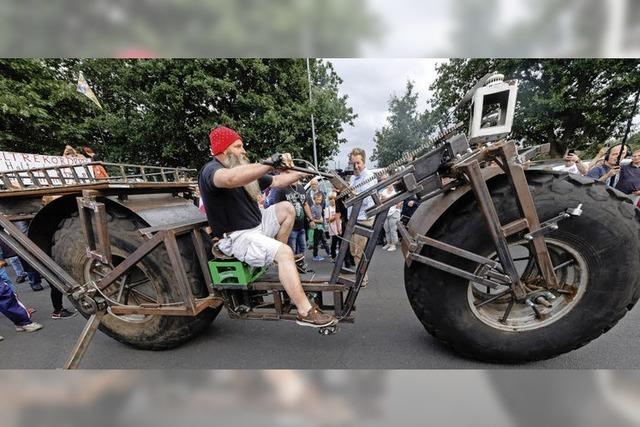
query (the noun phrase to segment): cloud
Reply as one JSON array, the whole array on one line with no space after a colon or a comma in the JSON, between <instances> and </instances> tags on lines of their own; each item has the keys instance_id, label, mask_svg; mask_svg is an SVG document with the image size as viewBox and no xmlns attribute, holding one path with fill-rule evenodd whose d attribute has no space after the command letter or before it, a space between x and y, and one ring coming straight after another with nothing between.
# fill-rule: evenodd
<instances>
[{"instance_id":1,"label":"cloud","mask_svg":"<svg viewBox=\"0 0 640 427\"><path fill-rule=\"evenodd\" d=\"M415 90L419 95L418 105L421 112L425 109L430 95L428 88L436 76L435 67L443 59L378 59L356 58L354 59L327 59L333 64L334 68L343 80L340 90L341 94L349 97L348 103L358 115L353 127L346 127L341 136L347 139L347 143L341 146L340 153L329 162L330 167L345 167L348 152L355 147L365 148L368 156L373 152L375 130L380 129L385 125L388 112L388 102L392 96L400 96L404 93L407 81L412 80L415 85Z\"/></svg>"}]
</instances>

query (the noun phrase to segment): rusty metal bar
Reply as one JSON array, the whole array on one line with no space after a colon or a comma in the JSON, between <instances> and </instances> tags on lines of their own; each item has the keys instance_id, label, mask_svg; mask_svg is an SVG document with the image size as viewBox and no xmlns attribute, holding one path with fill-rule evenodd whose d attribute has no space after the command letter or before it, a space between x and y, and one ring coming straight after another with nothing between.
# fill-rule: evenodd
<instances>
[{"instance_id":1,"label":"rusty metal bar","mask_svg":"<svg viewBox=\"0 0 640 427\"><path fill-rule=\"evenodd\" d=\"M180 253L176 238L176 234L171 230L167 230L165 233L164 242L175 275L177 287L183 299L184 304L186 305L188 309L195 313L195 299L185 269L184 265L180 257Z\"/></svg>"},{"instance_id":2,"label":"rusty metal bar","mask_svg":"<svg viewBox=\"0 0 640 427\"><path fill-rule=\"evenodd\" d=\"M213 296L208 297L194 300L193 308L183 305L179 305L171 306L159 304L155 306L146 304L138 306L133 306L129 305L123 306L110 306L109 311L115 315L130 315L134 314L139 315L181 316L196 316L208 308L216 308L224 304L221 298Z\"/></svg>"},{"instance_id":3,"label":"rusty metal bar","mask_svg":"<svg viewBox=\"0 0 640 427\"><path fill-rule=\"evenodd\" d=\"M68 370L73 369L77 369L89 346L96 332L105 313L104 311L98 311L98 312L90 316L83 330L65 364L64 369Z\"/></svg>"},{"instance_id":4,"label":"rusty metal bar","mask_svg":"<svg viewBox=\"0 0 640 427\"><path fill-rule=\"evenodd\" d=\"M377 244L377 240L384 225L384 223L387 217L387 211L383 211L375 217L372 234L367 241L360 261L356 267L355 287L350 288L345 298L342 316L346 316L351 312L371 261Z\"/></svg>"},{"instance_id":5,"label":"rusty metal bar","mask_svg":"<svg viewBox=\"0 0 640 427\"><path fill-rule=\"evenodd\" d=\"M127 256L124 260L97 283L97 287L102 291L112 284L117 279L137 263L160 244L161 244L165 236L165 232L160 232L151 239L145 242L140 246L134 252Z\"/></svg>"},{"instance_id":6,"label":"rusty metal bar","mask_svg":"<svg viewBox=\"0 0 640 427\"><path fill-rule=\"evenodd\" d=\"M37 271L52 285L65 294L69 294L71 290L80 286L71 276L58 265L55 261L24 234L5 216L0 213L0 238L18 255L25 260Z\"/></svg>"},{"instance_id":7,"label":"rusty metal bar","mask_svg":"<svg viewBox=\"0 0 640 427\"><path fill-rule=\"evenodd\" d=\"M325 282L317 283L319 282L306 282L302 281L302 286L305 291L342 291L346 290L350 287L345 285L339 284L333 284ZM285 289L280 283L274 282L265 282L257 281L252 283L251 284L251 289L256 290L276 290L281 291Z\"/></svg>"},{"instance_id":8,"label":"rusty metal bar","mask_svg":"<svg viewBox=\"0 0 640 427\"><path fill-rule=\"evenodd\" d=\"M354 234L357 234L364 237L369 238L372 236L373 230L367 226L356 224L355 228L354 229Z\"/></svg>"},{"instance_id":9,"label":"rusty metal bar","mask_svg":"<svg viewBox=\"0 0 640 427\"><path fill-rule=\"evenodd\" d=\"M93 176L89 169L88 165L86 163L82 165L83 168L87 177L85 180L86 182L90 182L93 180Z\"/></svg>"},{"instance_id":10,"label":"rusty metal bar","mask_svg":"<svg viewBox=\"0 0 640 427\"><path fill-rule=\"evenodd\" d=\"M486 183L483 178L478 161L474 161L465 166L465 173L468 175L470 184L475 194L481 212L485 220L485 223L496 248L497 253L504 271L509 277L513 285L514 292L517 298L523 298L526 292L521 283L519 275L512 257L510 253L508 244L502 232L502 227Z\"/></svg>"},{"instance_id":11,"label":"rusty metal bar","mask_svg":"<svg viewBox=\"0 0 640 427\"><path fill-rule=\"evenodd\" d=\"M21 177L20 173L16 173L15 175L18 183L21 188L24 188L25 186L22 176Z\"/></svg>"},{"instance_id":12,"label":"rusty metal bar","mask_svg":"<svg viewBox=\"0 0 640 427\"><path fill-rule=\"evenodd\" d=\"M43 172L45 179L46 180L48 185L52 187L54 186L53 182L50 175L49 176L48 170L43 170Z\"/></svg>"},{"instance_id":13,"label":"rusty metal bar","mask_svg":"<svg viewBox=\"0 0 640 427\"><path fill-rule=\"evenodd\" d=\"M498 264L498 262L471 252L429 237L421 235L416 235L416 241L418 242L455 255L469 260L495 268ZM418 252L420 252L420 248L418 248Z\"/></svg>"},{"instance_id":14,"label":"rusty metal bar","mask_svg":"<svg viewBox=\"0 0 640 427\"><path fill-rule=\"evenodd\" d=\"M337 258L333 268L329 282L333 284L338 283L338 279L348 251L350 250L349 244L353 234L359 213L362 207L363 201L361 200L352 206L351 214L349 218L343 234Z\"/></svg>"},{"instance_id":15,"label":"rusty metal bar","mask_svg":"<svg viewBox=\"0 0 640 427\"><path fill-rule=\"evenodd\" d=\"M541 228L540 223L534 203L523 168L519 165L513 163L513 159L516 157L517 153L514 142L511 141L500 146L500 155L503 159L508 169L507 175L512 188L516 195L516 199L520 212L526 219L529 225L530 232L534 233ZM540 271L548 286L551 288L558 289L559 285L543 234L534 237L531 243L534 255Z\"/></svg>"},{"instance_id":16,"label":"rusty metal bar","mask_svg":"<svg viewBox=\"0 0 640 427\"><path fill-rule=\"evenodd\" d=\"M55 171L61 186L66 186L66 182L64 177L60 169L60 167L55 167L54 169Z\"/></svg>"},{"instance_id":17,"label":"rusty metal bar","mask_svg":"<svg viewBox=\"0 0 640 427\"><path fill-rule=\"evenodd\" d=\"M198 228L193 228L191 233L192 243L193 243L197 258L206 283L208 292L211 293L213 286L211 275L209 271L208 264L208 258L205 249L204 243L202 237Z\"/></svg>"},{"instance_id":18,"label":"rusty metal bar","mask_svg":"<svg viewBox=\"0 0 640 427\"><path fill-rule=\"evenodd\" d=\"M334 307L334 312L336 316L340 316L342 314L343 308L343 293L338 291L337 291L333 293Z\"/></svg>"},{"instance_id":19,"label":"rusty metal bar","mask_svg":"<svg viewBox=\"0 0 640 427\"><path fill-rule=\"evenodd\" d=\"M96 245L96 241L91 222L91 218L86 212L83 199L82 197L77 197L77 202L80 222L84 237L90 252Z\"/></svg>"},{"instance_id":20,"label":"rusty metal bar","mask_svg":"<svg viewBox=\"0 0 640 427\"><path fill-rule=\"evenodd\" d=\"M276 290L273 291L274 308L277 314L282 314L282 310L283 306L281 292Z\"/></svg>"},{"instance_id":21,"label":"rusty metal bar","mask_svg":"<svg viewBox=\"0 0 640 427\"><path fill-rule=\"evenodd\" d=\"M172 230L177 236L186 232L190 232L195 226L199 227L207 224L206 218L202 218L204 219L193 220L175 223L143 228L139 230L140 233L148 237L150 237L155 233L159 231L165 231Z\"/></svg>"},{"instance_id":22,"label":"rusty metal bar","mask_svg":"<svg viewBox=\"0 0 640 427\"><path fill-rule=\"evenodd\" d=\"M449 273L463 278L492 288L496 288L505 284L499 283L473 274L469 272L450 265L419 254L411 253L407 256L416 261Z\"/></svg>"},{"instance_id":23,"label":"rusty metal bar","mask_svg":"<svg viewBox=\"0 0 640 427\"><path fill-rule=\"evenodd\" d=\"M40 186L41 185L39 179L38 180L32 171L27 171L27 175L28 175L30 180L31 180L33 184Z\"/></svg>"},{"instance_id":24,"label":"rusty metal bar","mask_svg":"<svg viewBox=\"0 0 640 427\"><path fill-rule=\"evenodd\" d=\"M529 229L529 224L526 218L521 218L506 225L502 226L502 232L505 237L508 237L519 232Z\"/></svg>"},{"instance_id":25,"label":"rusty metal bar","mask_svg":"<svg viewBox=\"0 0 640 427\"><path fill-rule=\"evenodd\" d=\"M1 173L0 175L5 186L8 189L12 188L13 185L7 175L7 173Z\"/></svg>"},{"instance_id":26,"label":"rusty metal bar","mask_svg":"<svg viewBox=\"0 0 640 427\"><path fill-rule=\"evenodd\" d=\"M286 314L284 313L279 315L274 313L263 313L252 311L244 314L232 313L230 311L230 316L233 318L247 320L284 320L295 321L298 315L294 314ZM342 319L341 317L340 323L353 323L355 319L351 313Z\"/></svg>"},{"instance_id":27,"label":"rusty metal bar","mask_svg":"<svg viewBox=\"0 0 640 427\"><path fill-rule=\"evenodd\" d=\"M80 179L78 175L76 169L75 171L75 167L72 166L68 168L70 169L73 179L74 179L74 183L80 183Z\"/></svg>"},{"instance_id":28,"label":"rusty metal bar","mask_svg":"<svg viewBox=\"0 0 640 427\"><path fill-rule=\"evenodd\" d=\"M96 201L94 196L86 196L76 198L83 232L88 245L87 250L87 255L91 258L96 259L104 264L111 265L112 261L111 246L108 231L106 209L104 204Z\"/></svg>"}]
</instances>

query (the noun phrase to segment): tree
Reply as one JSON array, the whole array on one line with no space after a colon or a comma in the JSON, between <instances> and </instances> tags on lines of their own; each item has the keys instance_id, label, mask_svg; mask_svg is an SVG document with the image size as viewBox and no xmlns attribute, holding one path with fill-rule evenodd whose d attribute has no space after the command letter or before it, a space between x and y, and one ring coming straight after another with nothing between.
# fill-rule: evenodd
<instances>
[{"instance_id":1,"label":"tree","mask_svg":"<svg viewBox=\"0 0 640 427\"><path fill-rule=\"evenodd\" d=\"M320 159L328 158L338 151L338 136L344 124L353 122L355 115L347 105L347 99L338 95L340 80L330 65L320 61L313 61L314 89L314 106L309 104L306 65L302 59L245 59L141 60L94 59L90 60L56 60L38 61L8 60L0 62L0 88L8 87L2 92L16 94L11 97L1 98L0 107L17 110L9 119L0 121L0 149L60 155L65 144L90 145L99 150L105 160L135 163L199 167L210 157L208 135L212 127L222 124L235 128L242 135L253 161L279 151L288 151L298 157L312 159L310 112L312 107L316 116ZM75 91L75 82L81 69L105 109L101 110ZM19 105L33 105L32 109L42 115L36 122L16 116Z\"/></svg>"},{"instance_id":2,"label":"tree","mask_svg":"<svg viewBox=\"0 0 640 427\"><path fill-rule=\"evenodd\" d=\"M451 118L448 108L454 106L479 78L491 70L505 74L506 79L519 79L518 101L512 137L523 140L526 144L551 143L552 155L560 155L568 147L584 149L603 142L610 137L620 137L633 108L633 96L640 85L640 60L570 59L566 60L548 59L454 59L437 67L438 77L430 88L435 92L431 104L442 122L461 121L468 124L468 111L462 108Z\"/></svg>"},{"instance_id":3,"label":"tree","mask_svg":"<svg viewBox=\"0 0 640 427\"><path fill-rule=\"evenodd\" d=\"M389 110L388 125L384 126L380 130L376 130L374 139L376 146L371 157L373 161L377 160L380 167L385 167L402 157L405 152L412 150L422 143L427 134L434 128L428 112L422 115L417 110L418 93L414 93L414 83L408 80L405 92L401 97L392 96L389 102Z\"/></svg>"}]
</instances>

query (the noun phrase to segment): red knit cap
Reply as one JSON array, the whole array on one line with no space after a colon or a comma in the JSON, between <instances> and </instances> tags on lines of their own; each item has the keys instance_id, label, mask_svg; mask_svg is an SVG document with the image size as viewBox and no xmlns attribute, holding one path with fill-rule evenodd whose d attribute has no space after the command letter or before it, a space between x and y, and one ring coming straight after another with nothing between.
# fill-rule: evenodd
<instances>
[{"instance_id":1,"label":"red knit cap","mask_svg":"<svg viewBox=\"0 0 640 427\"><path fill-rule=\"evenodd\" d=\"M211 149L213 156L218 155L222 153L232 144L236 141L243 139L235 131L229 128L223 126L219 126L212 130L209 135Z\"/></svg>"}]
</instances>

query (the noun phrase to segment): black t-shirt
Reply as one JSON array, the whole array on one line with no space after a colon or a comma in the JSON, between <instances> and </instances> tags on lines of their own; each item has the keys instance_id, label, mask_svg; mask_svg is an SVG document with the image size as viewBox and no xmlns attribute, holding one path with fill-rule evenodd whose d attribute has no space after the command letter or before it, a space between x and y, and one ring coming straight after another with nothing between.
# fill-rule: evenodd
<instances>
[{"instance_id":1,"label":"black t-shirt","mask_svg":"<svg viewBox=\"0 0 640 427\"><path fill-rule=\"evenodd\" d=\"M223 237L224 233L254 228L261 224L262 214L256 200L252 199L243 187L229 189L216 187L213 181L215 172L226 167L215 159L205 165L200 172L199 179L199 186L209 225L212 229L214 237ZM272 184L273 176L266 175L258 180L261 191L267 188Z\"/></svg>"},{"instance_id":2,"label":"black t-shirt","mask_svg":"<svg viewBox=\"0 0 640 427\"><path fill-rule=\"evenodd\" d=\"M304 208L306 197L305 191L303 186L298 183L295 187L289 186L285 188L276 188L272 189L269 195L270 204L273 204L285 201L289 201L294 206L295 212L295 221L293 227L294 230L300 230L304 228L305 218L306 217Z\"/></svg>"},{"instance_id":3,"label":"black t-shirt","mask_svg":"<svg viewBox=\"0 0 640 427\"><path fill-rule=\"evenodd\" d=\"M616 188L626 194L630 194L635 191L640 190L640 167L635 167L631 164L621 166L620 177L616 185Z\"/></svg>"}]
</instances>

